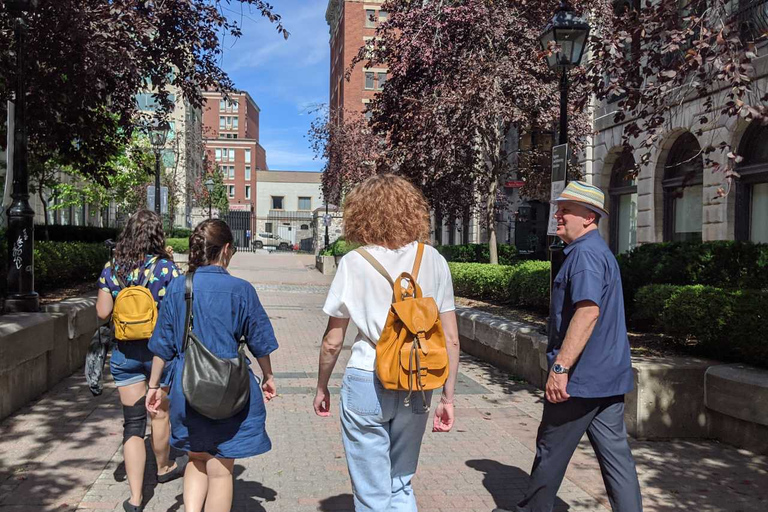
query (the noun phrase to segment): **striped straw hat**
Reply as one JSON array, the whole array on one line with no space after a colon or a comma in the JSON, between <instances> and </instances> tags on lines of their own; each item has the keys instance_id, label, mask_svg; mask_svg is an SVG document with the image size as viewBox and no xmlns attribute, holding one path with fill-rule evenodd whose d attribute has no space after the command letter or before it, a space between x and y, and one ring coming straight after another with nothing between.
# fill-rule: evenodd
<instances>
[{"instance_id":1,"label":"striped straw hat","mask_svg":"<svg viewBox=\"0 0 768 512\"><path fill-rule=\"evenodd\" d=\"M556 202L567 201L579 202L589 209L602 216L608 216L608 212L605 208L605 196L603 191L599 188L585 182L576 181L574 182L569 182L561 194L555 200Z\"/></svg>"}]
</instances>

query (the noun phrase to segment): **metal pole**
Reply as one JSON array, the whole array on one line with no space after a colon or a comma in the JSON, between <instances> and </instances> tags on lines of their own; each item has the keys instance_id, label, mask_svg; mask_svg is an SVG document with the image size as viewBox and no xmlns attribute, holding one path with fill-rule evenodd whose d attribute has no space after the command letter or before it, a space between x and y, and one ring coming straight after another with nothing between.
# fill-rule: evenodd
<instances>
[{"instance_id":1,"label":"metal pole","mask_svg":"<svg viewBox=\"0 0 768 512\"><path fill-rule=\"evenodd\" d=\"M559 144L567 144L568 140L568 114L567 110L568 100L568 68L563 66L560 84L560 117L559 140ZM555 236L551 238L550 253L551 268L550 279L550 295L551 297L554 281L563 264L565 257L564 250L565 244L559 237ZM567 185L567 168L566 166L565 182Z\"/></svg>"},{"instance_id":2,"label":"metal pole","mask_svg":"<svg viewBox=\"0 0 768 512\"><path fill-rule=\"evenodd\" d=\"M329 243L329 235L328 216L329 212L327 199L326 198L325 205L325 212L326 216L324 219L325 228L324 243L326 249L330 244Z\"/></svg>"},{"instance_id":3,"label":"metal pole","mask_svg":"<svg viewBox=\"0 0 768 512\"><path fill-rule=\"evenodd\" d=\"M24 53L27 27L21 12L15 20L16 53L17 75L15 95L14 132L14 142L12 202L7 212L8 224L7 234L8 240L8 254L7 295L4 306L5 312L33 312L39 310L39 296L34 290L34 211L29 203L29 197L27 155L25 59Z\"/></svg>"},{"instance_id":4,"label":"metal pole","mask_svg":"<svg viewBox=\"0 0 768 512\"><path fill-rule=\"evenodd\" d=\"M209 221L212 217L212 192L209 192Z\"/></svg>"},{"instance_id":5,"label":"metal pole","mask_svg":"<svg viewBox=\"0 0 768 512\"><path fill-rule=\"evenodd\" d=\"M160 182L160 151L155 151L156 160L155 165L155 212L159 215L161 215L161 196L160 189L161 191Z\"/></svg>"}]
</instances>

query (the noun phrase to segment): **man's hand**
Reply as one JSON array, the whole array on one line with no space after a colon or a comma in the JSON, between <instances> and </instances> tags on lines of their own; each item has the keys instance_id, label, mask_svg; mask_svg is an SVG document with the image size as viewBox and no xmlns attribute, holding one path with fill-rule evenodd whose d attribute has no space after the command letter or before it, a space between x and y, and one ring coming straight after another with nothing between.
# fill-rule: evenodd
<instances>
[{"instance_id":1,"label":"man's hand","mask_svg":"<svg viewBox=\"0 0 768 512\"><path fill-rule=\"evenodd\" d=\"M568 382L568 374L557 374L550 370L545 389L545 395L547 400L552 403L559 403L564 402L570 398L570 396L566 390Z\"/></svg>"},{"instance_id":2,"label":"man's hand","mask_svg":"<svg viewBox=\"0 0 768 512\"><path fill-rule=\"evenodd\" d=\"M313 402L313 407L315 412L318 416L325 417L330 417L330 393L327 387L318 387L317 389L315 398Z\"/></svg>"}]
</instances>

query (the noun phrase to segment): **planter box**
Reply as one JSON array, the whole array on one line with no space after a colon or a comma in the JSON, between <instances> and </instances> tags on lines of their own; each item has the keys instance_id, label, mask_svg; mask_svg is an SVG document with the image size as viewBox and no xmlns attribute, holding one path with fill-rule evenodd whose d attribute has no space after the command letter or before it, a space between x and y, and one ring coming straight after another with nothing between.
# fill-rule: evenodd
<instances>
[{"instance_id":1,"label":"planter box","mask_svg":"<svg viewBox=\"0 0 768 512\"><path fill-rule=\"evenodd\" d=\"M316 255L316 268L324 275L334 275L336 270L336 261L334 256L328 256Z\"/></svg>"}]
</instances>

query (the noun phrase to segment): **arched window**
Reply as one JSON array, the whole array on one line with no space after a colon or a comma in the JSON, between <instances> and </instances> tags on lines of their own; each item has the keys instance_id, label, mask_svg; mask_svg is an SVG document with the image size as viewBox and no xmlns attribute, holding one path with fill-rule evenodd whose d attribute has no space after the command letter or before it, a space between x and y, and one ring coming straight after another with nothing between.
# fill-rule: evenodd
<instances>
[{"instance_id":1,"label":"arched window","mask_svg":"<svg viewBox=\"0 0 768 512\"><path fill-rule=\"evenodd\" d=\"M664 241L701 241L702 235L703 158L699 143L693 134L687 132L678 137L671 149L665 164L664 178L662 182L664 193Z\"/></svg>"},{"instance_id":2,"label":"arched window","mask_svg":"<svg viewBox=\"0 0 768 512\"><path fill-rule=\"evenodd\" d=\"M630 174L634 171L635 161L631 152L623 152L611 169L611 179L609 191L611 216L610 223L610 244L613 251L618 254L626 252L637 246L637 223L638 199L636 182Z\"/></svg>"},{"instance_id":3,"label":"arched window","mask_svg":"<svg viewBox=\"0 0 768 512\"><path fill-rule=\"evenodd\" d=\"M768 126L762 126L753 122L748 128L743 138L738 153L745 158L738 166L737 170L740 176L736 181L736 217L735 234L737 240L747 240L759 243L768 243Z\"/></svg>"},{"instance_id":4,"label":"arched window","mask_svg":"<svg viewBox=\"0 0 768 512\"><path fill-rule=\"evenodd\" d=\"M306 224L302 224L300 227L301 230L308 230L309 228L310 227Z\"/></svg>"}]
</instances>

